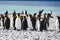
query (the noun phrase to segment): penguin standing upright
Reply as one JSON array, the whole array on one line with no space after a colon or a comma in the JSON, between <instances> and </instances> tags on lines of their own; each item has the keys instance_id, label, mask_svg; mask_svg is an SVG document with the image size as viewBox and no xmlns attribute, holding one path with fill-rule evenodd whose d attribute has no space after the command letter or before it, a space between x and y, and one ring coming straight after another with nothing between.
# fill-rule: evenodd
<instances>
[{"instance_id":1,"label":"penguin standing upright","mask_svg":"<svg viewBox=\"0 0 60 40\"><path fill-rule=\"evenodd\" d=\"M40 31L47 30L46 21L47 21L46 18L46 14L44 14L44 18L41 18L40 21Z\"/></svg>"},{"instance_id":2,"label":"penguin standing upright","mask_svg":"<svg viewBox=\"0 0 60 40\"><path fill-rule=\"evenodd\" d=\"M49 22L50 18L53 18L50 13L48 13L47 18L47 24L49 28Z\"/></svg>"},{"instance_id":3,"label":"penguin standing upright","mask_svg":"<svg viewBox=\"0 0 60 40\"><path fill-rule=\"evenodd\" d=\"M27 19L28 29L29 30L33 29L31 20L29 15L27 15Z\"/></svg>"},{"instance_id":4,"label":"penguin standing upright","mask_svg":"<svg viewBox=\"0 0 60 40\"><path fill-rule=\"evenodd\" d=\"M41 18L40 21L40 31L43 31L44 23L43 18Z\"/></svg>"},{"instance_id":5,"label":"penguin standing upright","mask_svg":"<svg viewBox=\"0 0 60 40\"><path fill-rule=\"evenodd\" d=\"M55 23L56 27L56 31L59 31L59 23L58 18L56 18L56 22Z\"/></svg>"},{"instance_id":6,"label":"penguin standing upright","mask_svg":"<svg viewBox=\"0 0 60 40\"><path fill-rule=\"evenodd\" d=\"M27 24L27 20L25 16L24 15L22 22L22 30L27 30L28 25Z\"/></svg>"},{"instance_id":7,"label":"penguin standing upright","mask_svg":"<svg viewBox=\"0 0 60 40\"><path fill-rule=\"evenodd\" d=\"M17 30L21 30L21 23L20 14L18 14L16 19L15 26Z\"/></svg>"},{"instance_id":8,"label":"penguin standing upright","mask_svg":"<svg viewBox=\"0 0 60 40\"><path fill-rule=\"evenodd\" d=\"M36 27L36 14L34 14L34 16L32 18L32 25L34 30L36 30L35 25Z\"/></svg>"},{"instance_id":9,"label":"penguin standing upright","mask_svg":"<svg viewBox=\"0 0 60 40\"><path fill-rule=\"evenodd\" d=\"M6 11L5 16L4 28L5 29L9 29L10 27L10 20L8 16L8 11Z\"/></svg>"},{"instance_id":10,"label":"penguin standing upright","mask_svg":"<svg viewBox=\"0 0 60 40\"><path fill-rule=\"evenodd\" d=\"M4 17L2 13L1 16L1 21L0 19L1 23L1 26L3 29L4 25Z\"/></svg>"},{"instance_id":11,"label":"penguin standing upright","mask_svg":"<svg viewBox=\"0 0 60 40\"><path fill-rule=\"evenodd\" d=\"M40 24L39 15L37 16L36 25L36 30L39 31L40 31Z\"/></svg>"},{"instance_id":12,"label":"penguin standing upright","mask_svg":"<svg viewBox=\"0 0 60 40\"><path fill-rule=\"evenodd\" d=\"M16 13L14 9L13 18L13 25L15 31L16 29L15 25L16 17Z\"/></svg>"},{"instance_id":13,"label":"penguin standing upright","mask_svg":"<svg viewBox=\"0 0 60 40\"><path fill-rule=\"evenodd\" d=\"M14 29L13 24L13 17L11 17L10 22L10 29Z\"/></svg>"},{"instance_id":14,"label":"penguin standing upright","mask_svg":"<svg viewBox=\"0 0 60 40\"><path fill-rule=\"evenodd\" d=\"M23 16L20 16L21 22L21 30L22 28L22 24Z\"/></svg>"},{"instance_id":15,"label":"penguin standing upright","mask_svg":"<svg viewBox=\"0 0 60 40\"><path fill-rule=\"evenodd\" d=\"M46 30L47 30L47 14L44 14L44 19L43 20L44 24L42 25L44 25L43 29Z\"/></svg>"}]
</instances>

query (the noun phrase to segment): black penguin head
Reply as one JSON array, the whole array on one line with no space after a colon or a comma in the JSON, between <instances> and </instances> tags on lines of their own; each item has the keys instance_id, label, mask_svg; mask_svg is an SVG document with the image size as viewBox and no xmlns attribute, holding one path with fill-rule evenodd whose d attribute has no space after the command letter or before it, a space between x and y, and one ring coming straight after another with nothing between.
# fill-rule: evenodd
<instances>
[{"instance_id":1,"label":"black penguin head","mask_svg":"<svg viewBox=\"0 0 60 40\"><path fill-rule=\"evenodd\" d=\"M8 11L5 12L5 17L8 17Z\"/></svg>"},{"instance_id":2,"label":"black penguin head","mask_svg":"<svg viewBox=\"0 0 60 40\"><path fill-rule=\"evenodd\" d=\"M17 16L16 15L16 13L14 9L13 17Z\"/></svg>"}]
</instances>

